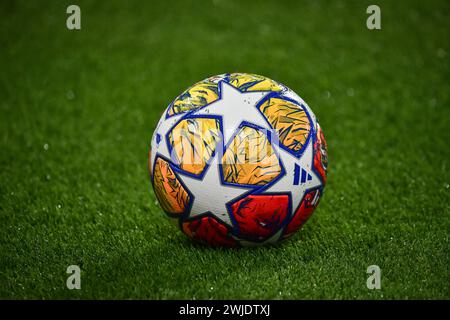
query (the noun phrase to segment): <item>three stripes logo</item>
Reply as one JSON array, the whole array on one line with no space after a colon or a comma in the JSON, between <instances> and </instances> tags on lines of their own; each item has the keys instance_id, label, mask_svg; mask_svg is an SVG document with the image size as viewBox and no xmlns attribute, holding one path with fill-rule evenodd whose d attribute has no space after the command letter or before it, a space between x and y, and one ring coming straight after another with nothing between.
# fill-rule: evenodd
<instances>
[{"instance_id":1,"label":"three stripes logo","mask_svg":"<svg viewBox=\"0 0 450 320\"><path fill-rule=\"evenodd\" d=\"M308 181L312 180L312 176L309 174L308 174L306 170L302 168L297 164L295 164L294 171L294 178L293 185L299 185L300 183L304 184L307 180Z\"/></svg>"}]
</instances>

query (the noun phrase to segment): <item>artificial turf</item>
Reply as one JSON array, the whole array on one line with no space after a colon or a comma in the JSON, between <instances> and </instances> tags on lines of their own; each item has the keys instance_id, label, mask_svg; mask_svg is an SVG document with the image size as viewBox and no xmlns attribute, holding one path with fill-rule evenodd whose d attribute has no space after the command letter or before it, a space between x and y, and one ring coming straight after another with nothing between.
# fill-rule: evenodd
<instances>
[{"instance_id":1,"label":"artificial turf","mask_svg":"<svg viewBox=\"0 0 450 320\"><path fill-rule=\"evenodd\" d=\"M449 132L449 102L449 1L376 1L381 8L382 30L366 29L366 9L373 1L256 2L215 0L211 1L76 1L81 9L81 31L69 31L66 27L68 1L0 1L0 299L102 298L203 299L239 298L296 299L378 299L450 299L449 246L450 217ZM271 248L215 249L193 244L165 218L152 190L147 173L147 155L151 135L164 108L184 89L205 77L226 72L248 72L264 75L286 84L306 100L320 120L329 148L329 174L324 196L313 217L295 237ZM367 266L375 264L381 266L381 290L366 289ZM67 267L74 264L81 267L81 290L66 289Z\"/></svg>"}]
</instances>

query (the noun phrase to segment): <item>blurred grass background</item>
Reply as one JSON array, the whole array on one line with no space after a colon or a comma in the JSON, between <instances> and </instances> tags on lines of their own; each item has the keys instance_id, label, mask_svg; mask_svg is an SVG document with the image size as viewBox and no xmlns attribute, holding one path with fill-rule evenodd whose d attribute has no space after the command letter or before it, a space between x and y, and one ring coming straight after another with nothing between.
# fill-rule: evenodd
<instances>
[{"instance_id":1,"label":"blurred grass background","mask_svg":"<svg viewBox=\"0 0 450 320\"><path fill-rule=\"evenodd\" d=\"M68 1L8 1L0 2L0 297L8 299L97 298L209 299L232 298L303 299L409 299L450 298L449 247L449 139L449 22L450 5L449 1L376 1L381 8L382 30L373 31L366 29L366 9L373 1L147 1L80 1L82 30L70 31L66 27ZM151 135L163 110L179 93L198 80L224 72L246 72L264 75L287 85L306 100L320 120L329 146L329 180L324 197L315 214L296 237L274 247L234 250L210 249L193 244L165 219L151 188L145 164ZM82 290L66 289L66 267L75 263L82 268ZM382 269L382 290L366 289L366 268L374 263Z\"/></svg>"}]
</instances>

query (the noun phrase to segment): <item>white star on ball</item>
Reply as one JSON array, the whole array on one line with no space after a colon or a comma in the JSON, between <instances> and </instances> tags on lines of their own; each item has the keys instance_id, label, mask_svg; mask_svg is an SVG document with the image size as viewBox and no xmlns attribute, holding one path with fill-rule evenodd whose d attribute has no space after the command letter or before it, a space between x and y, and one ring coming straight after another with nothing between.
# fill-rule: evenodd
<instances>
[{"instance_id":1,"label":"white star on ball","mask_svg":"<svg viewBox=\"0 0 450 320\"><path fill-rule=\"evenodd\" d=\"M277 145L276 148L285 171L284 175L280 178L272 185L267 188L263 193L285 193L289 190L291 190L290 195L292 214L294 214L298 208L303 198L306 191L319 187L321 185L321 181L314 172L312 168L313 164L313 142L311 138L309 141L300 158L295 157L294 155Z\"/></svg>"},{"instance_id":2,"label":"white star on ball","mask_svg":"<svg viewBox=\"0 0 450 320\"><path fill-rule=\"evenodd\" d=\"M171 153L170 153L168 144L166 139L167 135L176 124L186 113L177 114L172 116L168 118L163 117L156 128L155 133L152 139L151 146L151 165L153 169L154 162L157 154L175 162L177 161L175 156L172 157ZM156 139L159 135L159 141Z\"/></svg>"},{"instance_id":3,"label":"white star on ball","mask_svg":"<svg viewBox=\"0 0 450 320\"><path fill-rule=\"evenodd\" d=\"M251 92L242 92L233 86L224 81L220 81L219 84L220 99L198 110L194 111L194 114L203 115L217 115L222 118L223 136L224 145L227 145L228 140L238 129L242 122L248 122L263 128L269 129L270 131L271 128L267 120L256 106L259 101L263 99L270 91L261 92L257 91Z\"/></svg>"},{"instance_id":4,"label":"white star on ball","mask_svg":"<svg viewBox=\"0 0 450 320\"><path fill-rule=\"evenodd\" d=\"M203 178L193 177L184 173L178 172L178 177L187 188L193 197L192 204L190 211L189 217L193 217L209 213L213 215L232 228L233 226L226 204L248 192L250 188L246 187L239 187L224 185L221 180L220 169L217 152L210 161L208 168L206 168Z\"/></svg>"}]
</instances>

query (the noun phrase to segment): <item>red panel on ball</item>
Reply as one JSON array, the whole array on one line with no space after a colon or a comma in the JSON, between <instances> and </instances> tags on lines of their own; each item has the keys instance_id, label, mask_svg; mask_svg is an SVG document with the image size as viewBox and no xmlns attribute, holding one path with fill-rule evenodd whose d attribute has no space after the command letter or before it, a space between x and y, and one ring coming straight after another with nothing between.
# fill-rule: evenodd
<instances>
[{"instance_id":1,"label":"red panel on ball","mask_svg":"<svg viewBox=\"0 0 450 320\"><path fill-rule=\"evenodd\" d=\"M317 129L316 139L314 145L314 167L319 173L322 179L324 187L325 186L327 175L328 158L327 151L327 144L322 130L318 124Z\"/></svg>"},{"instance_id":2,"label":"red panel on ball","mask_svg":"<svg viewBox=\"0 0 450 320\"><path fill-rule=\"evenodd\" d=\"M313 213L319 202L321 195L319 190L313 190L306 194L305 195L298 209L293 217L287 226L284 233L283 238L289 237L290 236L302 227Z\"/></svg>"},{"instance_id":3,"label":"red panel on ball","mask_svg":"<svg viewBox=\"0 0 450 320\"><path fill-rule=\"evenodd\" d=\"M232 205L232 211L240 232L240 235L248 239L261 241L266 239L275 233L280 229L288 214L289 199L289 195L250 195L245 198L238 201Z\"/></svg>"},{"instance_id":4,"label":"red panel on ball","mask_svg":"<svg viewBox=\"0 0 450 320\"><path fill-rule=\"evenodd\" d=\"M227 227L212 217L205 216L199 219L188 221L182 222L182 228L185 234L191 238L199 242L213 246L220 246L233 247L238 245L237 241L232 237L227 228Z\"/></svg>"}]
</instances>

